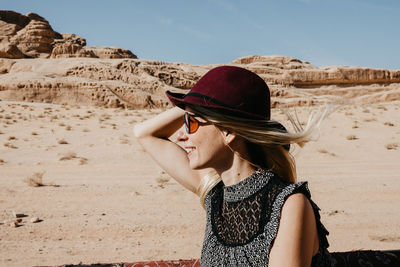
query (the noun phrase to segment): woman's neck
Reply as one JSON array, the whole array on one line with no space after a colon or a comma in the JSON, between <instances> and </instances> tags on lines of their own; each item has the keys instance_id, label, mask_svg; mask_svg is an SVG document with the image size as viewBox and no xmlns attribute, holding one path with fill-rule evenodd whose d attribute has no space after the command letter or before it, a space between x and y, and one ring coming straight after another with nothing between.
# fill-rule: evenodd
<instances>
[{"instance_id":1,"label":"woman's neck","mask_svg":"<svg viewBox=\"0 0 400 267\"><path fill-rule=\"evenodd\" d=\"M250 176L253 173L258 169L255 167L247 161L235 155L234 158L232 165L229 169L224 170L219 173L223 182L225 186L230 186L236 184Z\"/></svg>"}]
</instances>

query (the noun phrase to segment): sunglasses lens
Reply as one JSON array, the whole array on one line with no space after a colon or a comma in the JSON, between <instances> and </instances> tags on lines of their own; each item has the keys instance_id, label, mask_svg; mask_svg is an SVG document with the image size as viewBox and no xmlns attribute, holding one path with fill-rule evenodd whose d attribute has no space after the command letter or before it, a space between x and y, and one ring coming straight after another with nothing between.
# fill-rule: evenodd
<instances>
[{"instance_id":1,"label":"sunglasses lens","mask_svg":"<svg viewBox=\"0 0 400 267\"><path fill-rule=\"evenodd\" d=\"M191 134L197 131L198 127L199 127L199 123L194 117L187 113L185 113L184 120L186 131L187 133Z\"/></svg>"},{"instance_id":2,"label":"sunglasses lens","mask_svg":"<svg viewBox=\"0 0 400 267\"><path fill-rule=\"evenodd\" d=\"M189 128L189 133L193 133L196 132L199 126L199 124L197 120L193 117L189 117L189 125L188 130Z\"/></svg>"}]
</instances>

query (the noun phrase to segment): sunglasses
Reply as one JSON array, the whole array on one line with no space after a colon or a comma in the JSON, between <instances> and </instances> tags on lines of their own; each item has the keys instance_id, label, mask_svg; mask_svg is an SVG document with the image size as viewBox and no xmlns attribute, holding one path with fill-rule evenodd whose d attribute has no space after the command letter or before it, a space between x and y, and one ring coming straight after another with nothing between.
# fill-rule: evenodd
<instances>
[{"instance_id":1,"label":"sunglasses","mask_svg":"<svg viewBox=\"0 0 400 267\"><path fill-rule=\"evenodd\" d=\"M195 118L201 118L201 116L190 114L186 112L184 115L184 121L186 132L189 134L195 133L198 129L200 124L204 124L206 123L200 122Z\"/></svg>"}]
</instances>

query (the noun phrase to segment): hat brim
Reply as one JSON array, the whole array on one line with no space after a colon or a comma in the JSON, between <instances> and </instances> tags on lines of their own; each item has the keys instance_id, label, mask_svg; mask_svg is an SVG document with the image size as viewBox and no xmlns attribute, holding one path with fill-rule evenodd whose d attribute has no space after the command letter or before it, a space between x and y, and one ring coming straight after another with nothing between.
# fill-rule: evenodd
<instances>
[{"instance_id":1,"label":"hat brim","mask_svg":"<svg viewBox=\"0 0 400 267\"><path fill-rule=\"evenodd\" d=\"M184 102L184 98L185 94L179 93L175 93L170 91L166 91L166 94L169 99L173 105L178 107L182 109L185 109L185 105L186 106Z\"/></svg>"},{"instance_id":2,"label":"hat brim","mask_svg":"<svg viewBox=\"0 0 400 267\"><path fill-rule=\"evenodd\" d=\"M220 103L215 103L216 100L203 98L204 97L194 96L189 92L188 94L176 93L170 91L166 91L167 96L172 103L174 105L182 109L185 109L187 104L199 105L200 106L217 109L222 113L232 116L236 116L244 118L253 119L268 119L257 114L254 114L243 111L224 105Z\"/></svg>"}]
</instances>

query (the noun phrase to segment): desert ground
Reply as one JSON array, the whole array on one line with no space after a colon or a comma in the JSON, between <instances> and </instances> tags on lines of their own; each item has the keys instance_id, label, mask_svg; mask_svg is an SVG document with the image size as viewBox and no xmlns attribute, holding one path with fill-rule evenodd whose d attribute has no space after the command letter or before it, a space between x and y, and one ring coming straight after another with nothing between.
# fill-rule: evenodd
<instances>
[{"instance_id":1,"label":"desert ground","mask_svg":"<svg viewBox=\"0 0 400 267\"><path fill-rule=\"evenodd\" d=\"M205 221L205 214L196 195L186 190L163 172L141 148L135 140L132 130L134 124L159 113L163 109L137 110L22 102L0 101L0 266L45 266L62 264L128 262L143 260L200 258ZM330 251L342 251L364 249L400 249L400 101L363 105L342 105L322 123L319 135L302 149L296 147L293 152L297 161L299 181L308 180L313 199L321 209L322 220L329 232ZM297 114L301 121L306 121L310 111L317 107L298 107L288 111ZM273 109L272 117L288 125L284 112L279 109ZM18 223L12 213L24 214ZM37 223L30 222L36 217Z\"/></svg>"}]
</instances>

